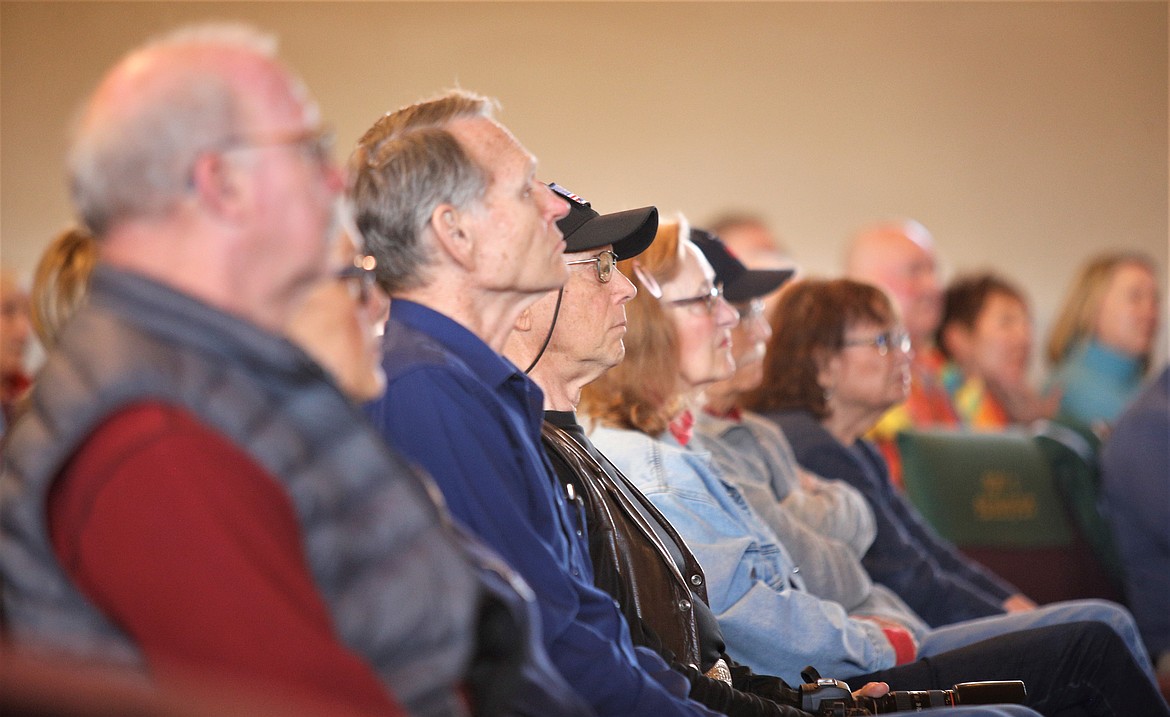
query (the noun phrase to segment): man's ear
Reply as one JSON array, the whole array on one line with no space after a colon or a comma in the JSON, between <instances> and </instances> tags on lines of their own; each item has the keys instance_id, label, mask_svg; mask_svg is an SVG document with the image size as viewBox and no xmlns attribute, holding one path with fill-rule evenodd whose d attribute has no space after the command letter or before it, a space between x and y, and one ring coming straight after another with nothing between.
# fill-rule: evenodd
<instances>
[{"instance_id":1,"label":"man's ear","mask_svg":"<svg viewBox=\"0 0 1170 717\"><path fill-rule=\"evenodd\" d=\"M191 188L195 201L211 216L229 221L233 221L243 216L245 209L243 205L246 192L240 173L220 153L206 152L197 157L191 171Z\"/></svg>"},{"instance_id":2,"label":"man's ear","mask_svg":"<svg viewBox=\"0 0 1170 717\"><path fill-rule=\"evenodd\" d=\"M449 204L439 204L432 212L429 225L435 236L439 245L452 261L469 271L473 270L475 265L474 237L468 226L467 214Z\"/></svg>"}]
</instances>

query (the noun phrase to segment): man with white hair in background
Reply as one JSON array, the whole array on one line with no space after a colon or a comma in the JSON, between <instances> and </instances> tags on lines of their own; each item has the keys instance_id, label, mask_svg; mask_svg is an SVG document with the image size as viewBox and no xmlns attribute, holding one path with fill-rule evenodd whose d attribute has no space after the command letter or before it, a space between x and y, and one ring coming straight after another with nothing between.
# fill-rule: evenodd
<instances>
[{"instance_id":1,"label":"man with white hair in background","mask_svg":"<svg viewBox=\"0 0 1170 717\"><path fill-rule=\"evenodd\" d=\"M876 441L889 462L893 479L900 484L901 466L895 443L896 433L917 426L957 426L959 421L939 377L945 359L935 346L935 335L942 317L942 286L933 236L922 224L912 219L879 222L865 227L856 233L848 246L845 261L845 276L870 283L886 290L897 307L911 342L910 386L906 401L887 412L867 437Z\"/></svg>"},{"instance_id":2,"label":"man with white hair in background","mask_svg":"<svg viewBox=\"0 0 1170 717\"><path fill-rule=\"evenodd\" d=\"M16 649L143 668L158 682L222 683L335 714L400 714L395 696L415 715L586 714L531 636L531 605L527 588L481 545L464 536L434 500L430 480L393 453L316 363L282 336L291 315L314 283L348 269L329 260L343 178L330 156L330 139L303 84L275 57L275 41L245 27L193 27L137 49L115 65L83 107L69 154L75 208L101 246L88 301L64 330L31 396L29 411L10 432L0 484L0 573L9 637Z\"/></svg>"}]
</instances>

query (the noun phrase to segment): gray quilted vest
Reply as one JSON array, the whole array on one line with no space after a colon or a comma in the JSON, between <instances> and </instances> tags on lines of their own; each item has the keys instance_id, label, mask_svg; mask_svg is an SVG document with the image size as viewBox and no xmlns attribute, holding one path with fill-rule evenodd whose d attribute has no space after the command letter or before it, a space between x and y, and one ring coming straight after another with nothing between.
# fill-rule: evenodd
<instances>
[{"instance_id":1,"label":"gray quilted vest","mask_svg":"<svg viewBox=\"0 0 1170 717\"><path fill-rule=\"evenodd\" d=\"M132 641L74 588L55 560L45 521L46 491L74 452L106 416L131 403L147 400L180 406L234 442L281 483L295 506L312 575L331 612L343 643L368 660L400 701L419 715L458 715L466 712L454 688L478 670L495 682L513 673L544 681L544 654L530 655L532 607L528 588L449 520L430 481L388 449L378 434L304 353L285 340L145 278L101 266L94 274L89 305L77 314L38 378L29 409L8 434L0 483L0 575L10 638L20 646L133 665L142 661ZM553 674L551 686L535 688L511 681L509 689L534 700L531 712L572 713L555 693L566 687ZM486 651L489 665L507 663L503 674L484 667ZM502 708L515 714L530 711L514 704ZM485 613L495 621L485 638ZM481 708L490 695L478 694Z\"/></svg>"}]
</instances>

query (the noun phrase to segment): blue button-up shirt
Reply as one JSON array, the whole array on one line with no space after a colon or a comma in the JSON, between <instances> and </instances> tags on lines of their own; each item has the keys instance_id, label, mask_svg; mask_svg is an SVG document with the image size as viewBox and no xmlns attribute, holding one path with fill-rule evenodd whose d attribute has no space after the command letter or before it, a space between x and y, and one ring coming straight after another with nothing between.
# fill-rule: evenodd
<instances>
[{"instance_id":1,"label":"blue button-up shirt","mask_svg":"<svg viewBox=\"0 0 1170 717\"><path fill-rule=\"evenodd\" d=\"M685 698L687 684L653 653L633 646L625 623L611 598L593 586L582 517L568 506L540 447L543 393L528 377L463 326L441 314L408 300L394 299L385 334L383 359L389 385L383 397L366 407L368 415L393 445L432 474L454 515L504 557L533 588L541 613L544 643L556 667L600 715L667 714L712 714Z\"/></svg>"}]
</instances>

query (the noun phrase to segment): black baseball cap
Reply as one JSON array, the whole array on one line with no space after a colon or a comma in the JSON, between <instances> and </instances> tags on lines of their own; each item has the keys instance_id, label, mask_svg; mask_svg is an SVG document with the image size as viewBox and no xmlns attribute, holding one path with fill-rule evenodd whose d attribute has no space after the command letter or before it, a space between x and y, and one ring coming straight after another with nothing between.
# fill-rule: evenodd
<instances>
[{"instance_id":1,"label":"black baseball cap","mask_svg":"<svg viewBox=\"0 0 1170 717\"><path fill-rule=\"evenodd\" d=\"M658 224L658 210L654 207L646 207L602 215L592 208L589 202L555 183L550 183L549 187L568 202L571 212L557 223L566 241L566 253L580 252L612 244L614 252L619 260L629 259L643 252L651 243L656 235Z\"/></svg>"},{"instance_id":2,"label":"black baseball cap","mask_svg":"<svg viewBox=\"0 0 1170 717\"><path fill-rule=\"evenodd\" d=\"M749 269L732 254L718 237L702 229L692 228L690 232L690 240L699 247L715 272L717 282L723 283L725 299L732 303L743 303L771 293L795 274L795 269L779 269L757 270Z\"/></svg>"}]
</instances>

